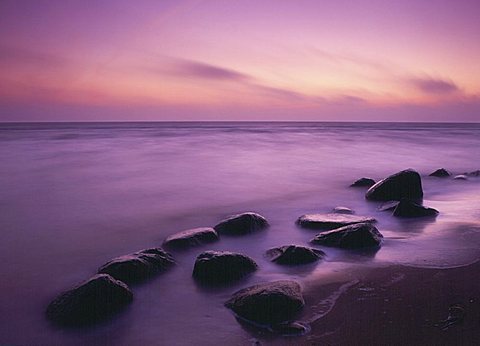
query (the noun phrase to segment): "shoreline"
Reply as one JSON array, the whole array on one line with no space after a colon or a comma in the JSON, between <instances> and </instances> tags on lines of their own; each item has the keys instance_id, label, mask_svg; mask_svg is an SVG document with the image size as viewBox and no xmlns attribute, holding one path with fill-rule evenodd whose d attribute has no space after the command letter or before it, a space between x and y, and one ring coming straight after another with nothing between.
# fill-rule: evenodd
<instances>
[{"instance_id":1,"label":"shoreline","mask_svg":"<svg viewBox=\"0 0 480 346\"><path fill-rule=\"evenodd\" d=\"M311 323L311 332L303 336L265 341L265 344L294 345L480 345L480 282L477 278L480 268L480 260L475 263L460 267L444 269L433 269L409 267L400 265L372 269L361 276L358 283L351 285L339 296L331 310L323 317Z\"/></svg>"}]
</instances>

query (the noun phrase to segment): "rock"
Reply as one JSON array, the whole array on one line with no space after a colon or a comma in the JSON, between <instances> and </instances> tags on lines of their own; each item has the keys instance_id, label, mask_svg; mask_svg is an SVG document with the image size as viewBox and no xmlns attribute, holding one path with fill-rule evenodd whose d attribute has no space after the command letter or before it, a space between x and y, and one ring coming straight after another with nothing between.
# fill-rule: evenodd
<instances>
[{"instance_id":1,"label":"rock","mask_svg":"<svg viewBox=\"0 0 480 346\"><path fill-rule=\"evenodd\" d=\"M237 235L241 235L264 229L269 226L268 221L262 216L258 214L252 212L242 213L243 214L234 215L222 221L213 228L220 234Z\"/></svg>"},{"instance_id":2,"label":"rock","mask_svg":"<svg viewBox=\"0 0 480 346\"><path fill-rule=\"evenodd\" d=\"M380 246L383 237L376 227L369 223L360 223L346 226L324 233L319 234L310 242L322 245L335 247L352 249L370 247L376 247Z\"/></svg>"},{"instance_id":3,"label":"rock","mask_svg":"<svg viewBox=\"0 0 480 346\"><path fill-rule=\"evenodd\" d=\"M273 326L273 331L282 335L289 336L294 336L303 335L307 333L311 328L307 325L301 322L293 322L289 323L284 323Z\"/></svg>"},{"instance_id":4,"label":"rock","mask_svg":"<svg viewBox=\"0 0 480 346\"><path fill-rule=\"evenodd\" d=\"M133 294L125 283L121 282L106 274L98 274L70 290L61 294L48 305L46 312L48 318L57 323L67 325L78 325L89 324L104 319L118 311L133 300Z\"/></svg>"},{"instance_id":5,"label":"rock","mask_svg":"<svg viewBox=\"0 0 480 346\"><path fill-rule=\"evenodd\" d=\"M338 214L352 214L356 213L351 209L347 207L339 206L333 209L332 212Z\"/></svg>"},{"instance_id":6,"label":"rock","mask_svg":"<svg viewBox=\"0 0 480 346\"><path fill-rule=\"evenodd\" d=\"M480 170L475 170L477 171L472 171L472 172L465 174L469 176L479 177L480 175Z\"/></svg>"},{"instance_id":7,"label":"rock","mask_svg":"<svg viewBox=\"0 0 480 346\"><path fill-rule=\"evenodd\" d=\"M394 210L399 203L399 201L390 201L381 205L378 209L380 211L390 211Z\"/></svg>"},{"instance_id":8,"label":"rock","mask_svg":"<svg viewBox=\"0 0 480 346\"><path fill-rule=\"evenodd\" d=\"M452 179L459 180L467 180L468 178L467 176L462 174L463 175L457 175Z\"/></svg>"},{"instance_id":9,"label":"rock","mask_svg":"<svg viewBox=\"0 0 480 346\"><path fill-rule=\"evenodd\" d=\"M199 281L209 284L222 284L231 282L239 279L256 270L258 266L254 260L247 256L237 253L222 251L207 251L200 254L196 259L193 272L193 277Z\"/></svg>"},{"instance_id":10,"label":"rock","mask_svg":"<svg viewBox=\"0 0 480 346\"><path fill-rule=\"evenodd\" d=\"M162 245L171 249L183 249L193 247L207 243L218 241L218 235L216 231L212 228L198 228L187 230L173 234L166 238Z\"/></svg>"},{"instance_id":11,"label":"rock","mask_svg":"<svg viewBox=\"0 0 480 346\"><path fill-rule=\"evenodd\" d=\"M415 170L408 169L390 176L378 182L367 190L365 198L371 200L382 201L399 200L403 198L414 199L421 199L423 196L422 184L420 175Z\"/></svg>"},{"instance_id":12,"label":"rock","mask_svg":"<svg viewBox=\"0 0 480 346\"><path fill-rule=\"evenodd\" d=\"M398 204L394 210L393 215L397 217L418 217L433 216L437 216L439 212L435 209L425 207L414 202L406 199L402 199Z\"/></svg>"},{"instance_id":13,"label":"rock","mask_svg":"<svg viewBox=\"0 0 480 346\"><path fill-rule=\"evenodd\" d=\"M98 273L108 274L117 279L129 283L137 283L143 281L152 277L156 274L164 271L171 267L175 262L170 254L159 248L151 248L131 254L118 257L106 263L98 269Z\"/></svg>"},{"instance_id":14,"label":"rock","mask_svg":"<svg viewBox=\"0 0 480 346\"><path fill-rule=\"evenodd\" d=\"M370 178L364 177L357 180L349 186L354 187L370 187L374 185L376 181Z\"/></svg>"},{"instance_id":15,"label":"rock","mask_svg":"<svg viewBox=\"0 0 480 346\"><path fill-rule=\"evenodd\" d=\"M266 256L273 262L280 264L295 265L311 263L323 258L326 255L323 251L307 247L292 245L288 245L270 249L266 252Z\"/></svg>"},{"instance_id":16,"label":"rock","mask_svg":"<svg viewBox=\"0 0 480 346\"><path fill-rule=\"evenodd\" d=\"M429 176L438 177L447 177L451 175L452 174L445 169L444 168L440 168L430 174L429 175Z\"/></svg>"},{"instance_id":17,"label":"rock","mask_svg":"<svg viewBox=\"0 0 480 346\"><path fill-rule=\"evenodd\" d=\"M295 316L303 307L305 303L302 294L300 285L294 281L286 280L282 280L255 285L236 292L232 296L224 305L236 313L239 317L252 322L264 325L276 325L283 322L291 321Z\"/></svg>"},{"instance_id":18,"label":"rock","mask_svg":"<svg viewBox=\"0 0 480 346\"><path fill-rule=\"evenodd\" d=\"M357 216L353 215L341 214L329 213L331 214L307 214L302 216L297 219L297 224L304 228L317 229L322 229L329 230L341 227L352 224L359 223L373 223L377 221L374 218L370 217Z\"/></svg>"}]
</instances>

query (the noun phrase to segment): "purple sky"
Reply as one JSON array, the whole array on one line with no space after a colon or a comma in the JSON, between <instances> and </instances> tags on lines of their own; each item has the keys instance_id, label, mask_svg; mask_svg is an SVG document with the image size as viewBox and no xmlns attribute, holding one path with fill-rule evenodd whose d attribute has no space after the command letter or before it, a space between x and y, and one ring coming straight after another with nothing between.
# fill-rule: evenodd
<instances>
[{"instance_id":1,"label":"purple sky","mask_svg":"<svg viewBox=\"0 0 480 346\"><path fill-rule=\"evenodd\" d=\"M137 1L115 0L82 1L32 0L17 1L3 0L0 4L0 121L223 120L400 121L480 121L480 1L391 1L247 0Z\"/></svg>"}]
</instances>

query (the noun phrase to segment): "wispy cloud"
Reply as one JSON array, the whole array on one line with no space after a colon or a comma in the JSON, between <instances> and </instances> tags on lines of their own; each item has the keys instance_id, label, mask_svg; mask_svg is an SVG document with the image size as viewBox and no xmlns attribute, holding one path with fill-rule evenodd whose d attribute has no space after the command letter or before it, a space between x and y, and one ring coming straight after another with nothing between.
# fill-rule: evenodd
<instances>
[{"instance_id":1,"label":"wispy cloud","mask_svg":"<svg viewBox=\"0 0 480 346\"><path fill-rule=\"evenodd\" d=\"M232 69L222 67L204 63L190 60L179 59L174 63L173 70L174 74L187 76L196 78L200 78L216 80L246 81L251 79L251 77L243 73L238 72Z\"/></svg>"},{"instance_id":2,"label":"wispy cloud","mask_svg":"<svg viewBox=\"0 0 480 346\"><path fill-rule=\"evenodd\" d=\"M427 77L425 78L413 78L409 79L409 83L415 87L423 92L433 94L448 94L453 93L460 90L458 86L454 82L450 80Z\"/></svg>"}]
</instances>

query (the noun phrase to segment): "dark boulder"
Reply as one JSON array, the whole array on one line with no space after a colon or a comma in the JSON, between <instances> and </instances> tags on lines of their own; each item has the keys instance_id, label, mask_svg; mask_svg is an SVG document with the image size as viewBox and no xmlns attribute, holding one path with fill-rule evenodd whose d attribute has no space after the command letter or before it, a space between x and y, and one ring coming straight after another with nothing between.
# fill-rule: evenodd
<instances>
[{"instance_id":1,"label":"dark boulder","mask_svg":"<svg viewBox=\"0 0 480 346\"><path fill-rule=\"evenodd\" d=\"M294 281L282 280L255 285L236 292L232 296L224 305L236 313L239 317L252 322L264 325L277 325L284 322L292 321L295 316L303 307L305 303L302 295L301 286Z\"/></svg>"},{"instance_id":2,"label":"dark boulder","mask_svg":"<svg viewBox=\"0 0 480 346\"><path fill-rule=\"evenodd\" d=\"M256 270L258 266L254 260L247 256L237 253L225 251L207 251L200 254L196 259L193 271L193 277L199 281L208 284L223 284L235 281Z\"/></svg>"},{"instance_id":3,"label":"dark boulder","mask_svg":"<svg viewBox=\"0 0 480 346\"><path fill-rule=\"evenodd\" d=\"M326 255L323 251L307 247L292 245L288 245L270 249L266 252L266 256L273 262L280 264L293 265L305 264L317 261L317 260L321 259Z\"/></svg>"},{"instance_id":4,"label":"dark boulder","mask_svg":"<svg viewBox=\"0 0 480 346\"><path fill-rule=\"evenodd\" d=\"M198 228L187 230L173 234L166 238L162 245L171 249L183 249L193 247L207 243L218 241L218 235L216 231L212 228L203 227L205 228Z\"/></svg>"},{"instance_id":5,"label":"dark boulder","mask_svg":"<svg viewBox=\"0 0 480 346\"><path fill-rule=\"evenodd\" d=\"M365 197L369 200L386 201L395 200L399 200L403 198L414 199L421 199L423 196L422 184L420 175L415 170L408 169L390 176L378 182L367 190Z\"/></svg>"},{"instance_id":6,"label":"dark boulder","mask_svg":"<svg viewBox=\"0 0 480 346\"><path fill-rule=\"evenodd\" d=\"M435 209L425 207L410 200L402 199L398 204L394 210L393 215L397 217L420 217L433 216L437 216L439 212Z\"/></svg>"},{"instance_id":7,"label":"dark boulder","mask_svg":"<svg viewBox=\"0 0 480 346\"><path fill-rule=\"evenodd\" d=\"M131 254L118 257L108 262L99 268L98 273L108 274L117 279L129 283L137 283L150 278L157 274L166 270L174 264L175 262L170 254L159 248L151 248Z\"/></svg>"},{"instance_id":8,"label":"dark boulder","mask_svg":"<svg viewBox=\"0 0 480 346\"><path fill-rule=\"evenodd\" d=\"M376 227L369 223L360 223L339 228L325 233L321 233L315 236L315 238L310 242L317 244L328 246L350 249L372 247L376 247L380 246L383 237Z\"/></svg>"},{"instance_id":9,"label":"dark boulder","mask_svg":"<svg viewBox=\"0 0 480 346\"><path fill-rule=\"evenodd\" d=\"M332 212L338 214L352 214L356 213L351 209L347 207L339 206L333 209Z\"/></svg>"},{"instance_id":10,"label":"dark boulder","mask_svg":"<svg viewBox=\"0 0 480 346\"><path fill-rule=\"evenodd\" d=\"M467 175L461 174L462 175L457 175L452 179L459 180L468 180L468 179Z\"/></svg>"},{"instance_id":11,"label":"dark boulder","mask_svg":"<svg viewBox=\"0 0 480 346\"><path fill-rule=\"evenodd\" d=\"M445 169L444 168L440 168L430 174L429 175L429 176L438 177L448 177L452 174Z\"/></svg>"},{"instance_id":12,"label":"dark boulder","mask_svg":"<svg viewBox=\"0 0 480 346\"><path fill-rule=\"evenodd\" d=\"M329 213L331 214L309 214L303 215L297 219L297 224L304 228L329 230L341 227L352 224L361 223L373 223L377 221L374 218L370 217L357 216L353 215L343 214Z\"/></svg>"},{"instance_id":13,"label":"dark boulder","mask_svg":"<svg viewBox=\"0 0 480 346\"><path fill-rule=\"evenodd\" d=\"M48 318L56 323L66 325L79 325L90 324L106 318L120 310L133 300L133 294L125 283L121 282L106 274L98 274L70 290L61 294L48 305L46 312Z\"/></svg>"},{"instance_id":14,"label":"dark boulder","mask_svg":"<svg viewBox=\"0 0 480 346\"><path fill-rule=\"evenodd\" d=\"M370 187L374 185L376 181L370 178L364 177L357 180L349 186L354 187Z\"/></svg>"},{"instance_id":15,"label":"dark boulder","mask_svg":"<svg viewBox=\"0 0 480 346\"><path fill-rule=\"evenodd\" d=\"M242 213L243 214L234 215L222 221L213 228L220 234L237 235L241 235L264 229L269 226L268 221L262 216L258 214L252 212Z\"/></svg>"}]
</instances>

